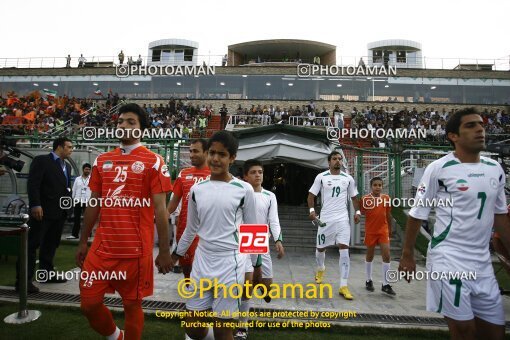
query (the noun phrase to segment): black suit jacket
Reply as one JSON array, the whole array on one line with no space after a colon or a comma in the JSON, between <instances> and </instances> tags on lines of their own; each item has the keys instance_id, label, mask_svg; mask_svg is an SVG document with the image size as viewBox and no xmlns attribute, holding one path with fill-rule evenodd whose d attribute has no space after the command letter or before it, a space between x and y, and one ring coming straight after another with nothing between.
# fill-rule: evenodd
<instances>
[{"instance_id":1,"label":"black suit jacket","mask_svg":"<svg viewBox=\"0 0 510 340\"><path fill-rule=\"evenodd\" d=\"M60 198L66 196L71 196L71 185L70 181L71 173L71 168L69 164L65 163L68 180L66 177L60 165L53 158L52 154L36 156L33 160L30 167L27 188L30 207L41 206L43 210L43 217L54 219L63 218L66 216L68 210L60 209Z\"/></svg>"}]
</instances>

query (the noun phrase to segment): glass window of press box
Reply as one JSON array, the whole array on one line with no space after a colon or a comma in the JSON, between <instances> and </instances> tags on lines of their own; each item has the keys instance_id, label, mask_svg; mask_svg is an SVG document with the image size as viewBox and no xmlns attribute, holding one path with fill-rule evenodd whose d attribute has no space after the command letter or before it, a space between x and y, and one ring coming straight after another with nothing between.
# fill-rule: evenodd
<instances>
[{"instance_id":1,"label":"glass window of press box","mask_svg":"<svg viewBox=\"0 0 510 340\"><path fill-rule=\"evenodd\" d=\"M98 89L104 97L111 91L127 98L142 99L163 99L178 98L217 99L317 100L348 101L381 101L477 104L504 104L510 102L510 80L490 79L379 77L336 77L300 78L294 75L283 76L267 75L216 75L212 76L150 76L119 78L113 76L63 77L0 77L0 94L15 90L20 96L36 90L50 89L56 91L58 95L66 94L74 97L98 99L102 97L96 94Z\"/></svg>"}]
</instances>

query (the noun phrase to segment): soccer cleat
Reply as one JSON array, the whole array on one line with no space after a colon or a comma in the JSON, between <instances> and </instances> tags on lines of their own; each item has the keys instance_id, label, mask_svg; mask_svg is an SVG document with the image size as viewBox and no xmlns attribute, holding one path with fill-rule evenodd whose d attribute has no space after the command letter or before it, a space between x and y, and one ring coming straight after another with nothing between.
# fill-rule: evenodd
<instances>
[{"instance_id":1,"label":"soccer cleat","mask_svg":"<svg viewBox=\"0 0 510 340\"><path fill-rule=\"evenodd\" d=\"M343 296L346 300L352 300L353 298L353 297L349 290L347 286L342 286L344 287L340 287L339 292L339 294Z\"/></svg>"},{"instance_id":2,"label":"soccer cleat","mask_svg":"<svg viewBox=\"0 0 510 340\"><path fill-rule=\"evenodd\" d=\"M323 270L317 270L317 272L315 276L315 282L318 284L322 283L324 274L325 273L325 269Z\"/></svg>"},{"instance_id":3,"label":"soccer cleat","mask_svg":"<svg viewBox=\"0 0 510 340\"><path fill-rule=\"evenodd\" d=\"M263 298L266 303L270 303L272 299L269 295L269 291ZM263 289L259 287L259 291L262 295L263 292Z\"/></svg>"},{"instance_id":4,"label":"soccer cleat","mask_svg":"<svg viewBox=\"0 0 510 340\"><path fill-rule=\"evenodd\" d=\"M367 281L366 282L366 289L371 292L375 291L374 290L373 281L371 280Z\"/></svg>"},{"instance_id":5,"label":"soccer cleat","mask_svg":"<svg viewBox=\"0 0 510 340\"><path fill-rule=\"evenodd\" d=\"M248 337L248 333L247 329L241 328L239 328L235 334L234 336L234 340L246 340Z\"/></svg>"},{"instance_id":6,"label":"soccer cleat","mask_svg":"<svg viewBox=\"0 0 510 340\"><path fill-rule=\"evenodd\" d=\"M383 292L389 295L395 296L396 294L392 288L391 285L387 284L388 285L382 285L382 292Z\"/></svg>"}]
</instances>

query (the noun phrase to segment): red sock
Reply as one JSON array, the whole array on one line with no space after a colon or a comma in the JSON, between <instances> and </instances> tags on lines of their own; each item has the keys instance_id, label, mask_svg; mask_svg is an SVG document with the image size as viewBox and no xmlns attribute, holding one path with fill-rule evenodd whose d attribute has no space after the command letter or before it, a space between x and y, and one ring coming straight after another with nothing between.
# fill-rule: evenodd
<instances>
[{"instance_id":1,"label":"red sock","mask_svg":"<svg viewBox=\"0 0 510 340\"><path fill-rule=\"evenodd\" d=\"M142 300L123 300L125 316L124 339L129 340L137 340L141 339L143 329L144 321L144 315L142 307Z\"/></svg>"},{"instance_id":2,"label":"red sock","mask_svg":"<svg viewBox=\"0 0 510 340\"><path fill-rule=\"evenodd\" d=\"M112 315L110 311L103 303L103 297L97 298L86 298L82 296L81 301L81 308L82 312L87 318L91 327L97 332L103 336L108 336L115 332L116 328Z\"/></svg>"}]
</instances>

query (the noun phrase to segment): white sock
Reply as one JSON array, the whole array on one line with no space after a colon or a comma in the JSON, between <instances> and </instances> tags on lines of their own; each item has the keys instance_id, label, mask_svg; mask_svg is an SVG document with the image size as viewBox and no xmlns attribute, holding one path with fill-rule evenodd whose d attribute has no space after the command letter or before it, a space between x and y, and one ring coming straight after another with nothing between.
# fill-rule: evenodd
<instances>
[{"instance_id":1,"label":"white sock","mask_svg":"<svg viewBox=\"0 0 510 340\"><path fill-rule=\"evenodd\" d=\"M365 261L366 269L366 281L371 281L372 279L372 262Z\"/></svg>"},{"instance_id":2,"label":"white sock","mask_svg":"<svg viewBox=\"0 0 510 340\"><path fill-rule=\"evenodd\" d=\"M212 340L216 339L214 337L214 332L212 327L209 327L208 330L207 335L202 339L205 340Z\"/></svg>"},{"instance_id":3,"label":"white sock","mask_svg":"<svg viewBox=\"0 0 510 340\"><path fill-rule=\"evenodd\" d=\"M339 262L340 270L340 287L347 286L348 279L350 267L350 262L349 253L348 249L341 249L339 250L340 256Z\"/></svg>"},{"instance_id":4,"label":"white sock","mask_svg":"<svg viewBox=\"0 0 510 340\"><path fill-rule=\"evenodd\" d=\"M319 252L316 248L316 258L317 268L321 270L325 270L325 251L321 252Z\"/></svg>"},{"instance_id":5,"label":"white sock","mask_svg":"<svg viewBox=\"0 0 510 340\"><path fill-rule=\"evenodd\" d=\"M387 285L388 283L386 277L388 270L389 272L390 267L390 263L387 263L383 262L382 265L382 271L383 281L383 285Z\"/></svg>"},{"instance_id":6,"label":"white sock","mask_svg":"<svg viewBox=\"0 0 510 340\"><path fill-rule=\"evenodd\" d=\"M249 300L243 300L242 299L240 308L241 316L239 317L239 321L243 324L243 326L239 328L244 328L248 329L247 324L249 318L248 315L252 304L252 300L251 299Z\"/></svg>"},{"instance_id":7,"label":"white sock","mask_svg":"<svg viewBox=\"0 0 510 340\"><path fill-rule=\"evenodd\" d=\"M121 331L117 326L115 330L111 335L106 338L109 340L117 340L121 332Z\"/></svg>"}]
</instances>

